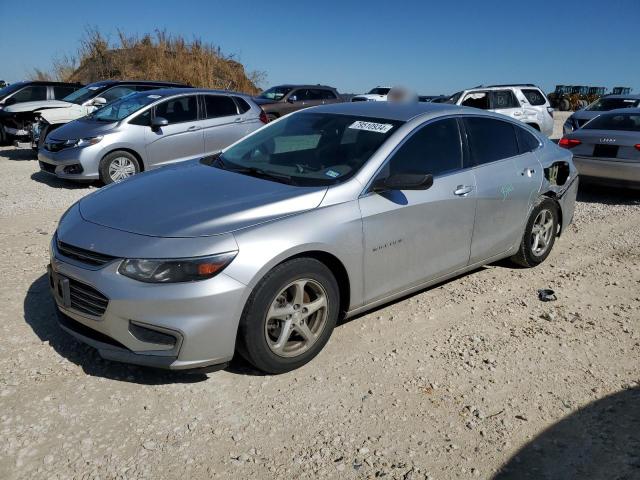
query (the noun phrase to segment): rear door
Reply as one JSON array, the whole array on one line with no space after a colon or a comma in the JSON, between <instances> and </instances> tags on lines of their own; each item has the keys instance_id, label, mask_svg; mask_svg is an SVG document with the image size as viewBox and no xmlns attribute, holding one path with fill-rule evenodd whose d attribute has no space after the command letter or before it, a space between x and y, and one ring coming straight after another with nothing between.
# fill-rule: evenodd
<instances>
[{"instance_id":1,"label":"rear door","mask_svg":"<svg viewBox=\"0 0 640 480\"><path fill-rule=\"evenodd\" d=\"M525 111L512 90L508 89L496 90L491 91L491 110L524 122Z\"/></svg>"},{"instance_id":2,"label":"rear door","mask_svg":"<svg viewBox=\"0 0 640 480\"><path fill-rule=\"evenodd\" d=\"M476 263L504 253L521 240L523 232L523 227L531 206L536 199L541 185L543 173L534 146L540 146L535 137L529 148L519 147L517 129L523 130L526 135L532 135L510 122L488 117L469 116L464 118L464 125L477 185L477 206L471 251L470 263Z\"/></svg>"},{"instance_id":3,"label":"rear door","mask_svg":"<svg viewBox=\"0 0 640 480\"><path fill-rule=\"evenodd\" d=\"M406 173L433 174L434 178L433 186L426 190L391 191L378 193L368 192L358 199L362 215L365 250L364 254L365 292L366 301L374 301L388 295L420 284L466 266L469 258L476 203L475 178L472 169L463 169L461 138L457 120L452 117L431 122L417 129L392 155L378 176Z\"/></svg>"},{"instance_id":4,"label":"rear door","mask_svg":"<svg viewBox=\"0 0 640 480\"><path fill-rule=\"evenodd\" d=\"M186 95L169 99L157 105L154 110L155 117L163 117L170 123L166 126L155 130L148 128L145 135L148 163L150 167L158 166L190 159L203 155L204 149L203 131L198 116L198 103L196 95Z\"/></svg>"},{"instance_id":5,"label":"rear door","mask_svg":"<svg viewBox=\"0 0 640 480\"><path fill-rule=\"evenodd\" d=\"M239 113L237 105L230 96L224 95L205 94L201 96L203 109L203 118L200 122L203 131L204 139L204 150L205 154L214 153L219 151L242 137L248 133L248 127L245 116Z\"/></svg>"}]
</instances>

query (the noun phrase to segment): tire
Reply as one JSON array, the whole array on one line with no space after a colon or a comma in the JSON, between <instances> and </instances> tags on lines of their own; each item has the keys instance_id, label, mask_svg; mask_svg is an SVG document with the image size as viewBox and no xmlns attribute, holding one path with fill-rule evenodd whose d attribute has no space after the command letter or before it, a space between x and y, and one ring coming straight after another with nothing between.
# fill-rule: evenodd
<instances>
[{"instance_id":1,"label":"tire","mask_svg":"<svg viewBox=\"0 0 640 480\"><path fill-rule=\"evenodd\" d=\"M0 145L4 145L7 141L7 136L4 129L4 126L0 124Z\"/></svg>"},{"instance_id":2,"label":"tire","mask_svg":"<svg viewBox=\"0 0 640 480\"><path fill-rule=\"evenodd\" d=\"M99 174L101 182L106 185L124 180L140 172L140 165L136 157L132 154L122 150L109 153L100 161L99 170Z\"/></svg>"},{"instance_id":3,"label":"tire","mask_svg":"<svg viewBox=\"0 0 640 480\"><path fill-rule=\"evenodd\" d=\"M541 197L532 210L527 221L523 237L518 252L510 259L515 263L524 267L535 267L544 261L550 253L553 247L557 233L558 221L559 214L557 205L555 201L546 197ZM538 231L538 240L535 239L534 229ZM542 230L540 224L549 225ZM539 244L544 242L544 248Z\"/></svg>"},{"instance_id":4,"label":"tire","mask_svg":"<svg viewBox=\"0 0 640 480\"><path fill-rule=\"evenodd\" d=\"M269 113L268 112L267 117L270 123L271 122L278 119L279 118L276 114L270 113Z\"/></svg>"},{"instance_id":5,"label":"tire","mask_svg":"<svg viewBox=\"0 0 640 480\"><path fill-rule=\"evenodd\" d=\"M568 99L564 98L562 98L561 100L560 98L559 106L561 111L569 111L571 107L570 101Z\"/></svg>"},{"instance_id":6,"label":"tire","mask_svg":"<svg viewBox=\"0 0 640 480\"><path fill-rule=\"evenodd\" d=\"M254 289L246 304L239 326L237 347L240 354L256 368L266 373L277 374L293 370L309 362L320 352L327 342L335 326L339 314L340 296L337 282L329 268L317 260L309 258L297 258L277 266L266 275ZM324 295L324 306L305 316L306 305L321 306ZM284 312L277 315L270 313L279 311Z\"/></svg>"},{"instance_id":7,"label":"tire","mask_svg":"<svg viewBox=\"0 0 640 480\"><path fill-rule=\"evenodd\" d=\"M38 150L43 148L44 142L45 144L46 137L55 127L52 125L45 125L40 132L40 135L38 139Z\"/></svg>"}]
</instances>

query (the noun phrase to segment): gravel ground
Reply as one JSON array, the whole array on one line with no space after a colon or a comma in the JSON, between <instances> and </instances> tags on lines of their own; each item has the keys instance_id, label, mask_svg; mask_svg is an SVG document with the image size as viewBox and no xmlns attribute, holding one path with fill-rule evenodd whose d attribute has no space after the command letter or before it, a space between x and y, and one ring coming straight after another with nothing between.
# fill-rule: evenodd
<instances>
[{"instance_id":1,"label":"gravel ground","mask_svg":"<svg viewBox=\"0 0 640 480\"><path fill-rule=\"evenodd\" d=\"M309 365L282 376L262 376L238 360L227 370L204 376L170 373L105 362L91 349L74 341L58 328L46 281L47 245L60 215L71 203L97 188L66 183L41 175L29 152L6 147L0 150L3 181L0 190L0 335L0 479L110 478L370 478L409 479L490 478L507 479L640 478L640 196L600 189L580 191L573 226L560 238L547 262L535 269L515 269L505 263L488 266L339 325L324 351ZM558 301L541 304L535 290L546 287L556 289Z\"/></svg>"}]
</instances>

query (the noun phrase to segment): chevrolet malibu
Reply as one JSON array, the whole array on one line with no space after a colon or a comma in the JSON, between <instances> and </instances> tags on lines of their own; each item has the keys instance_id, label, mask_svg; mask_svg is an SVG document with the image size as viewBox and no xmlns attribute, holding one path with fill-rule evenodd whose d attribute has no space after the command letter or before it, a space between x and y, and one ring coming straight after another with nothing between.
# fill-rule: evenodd
<instances>
[{"instance_id":1,"label":"chevrolet malibu","mask_svg":"<svg viewBox=\"0 0 640 480\"><path fill-rule=\"evenodd\" d=\"M547 259L556 239L572 220L578 179L570 151L557 147L534 129L502 115L444 104L363 102L322 106L291 114L267 125L215 155L139 175L85 197L64 213L51 244L49 279L63 329L95 348L106 359L157 367L211 371L221 368L238 352L259 369L271 373L290 371L310 361L326 344L339 317L349 317L499 259L510 258L523 267L534 267Z\"/></svg>"}]
</instances>

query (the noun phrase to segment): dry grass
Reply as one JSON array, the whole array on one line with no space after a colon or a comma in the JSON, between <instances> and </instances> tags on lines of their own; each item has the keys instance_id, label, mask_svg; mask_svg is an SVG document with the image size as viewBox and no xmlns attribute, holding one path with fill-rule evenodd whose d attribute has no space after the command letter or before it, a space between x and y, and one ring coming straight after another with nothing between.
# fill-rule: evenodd
<instances>
[{"instance_id":1,"label":"dry grass","mask_svg":"<svg viewBox=\"0 0 640 480\"><path fill-rule=\"evenodd\" d=\"M264 78L264 72L245 72L244 66L231 56L223 54L219 48L198 39L188 42L181 36L172 36L163 31L156 31L154 35L128 36L119 31L117 41L112 43L96 29L89 29L81 41L75 57L67 56L55 61L51 72L35 69L30 76L34 79L53 79L86 83L107 79L156 80L180 82L199 87L235 90L252 94L258 91L258 86Z\"/></svg>"}]
</instances>

